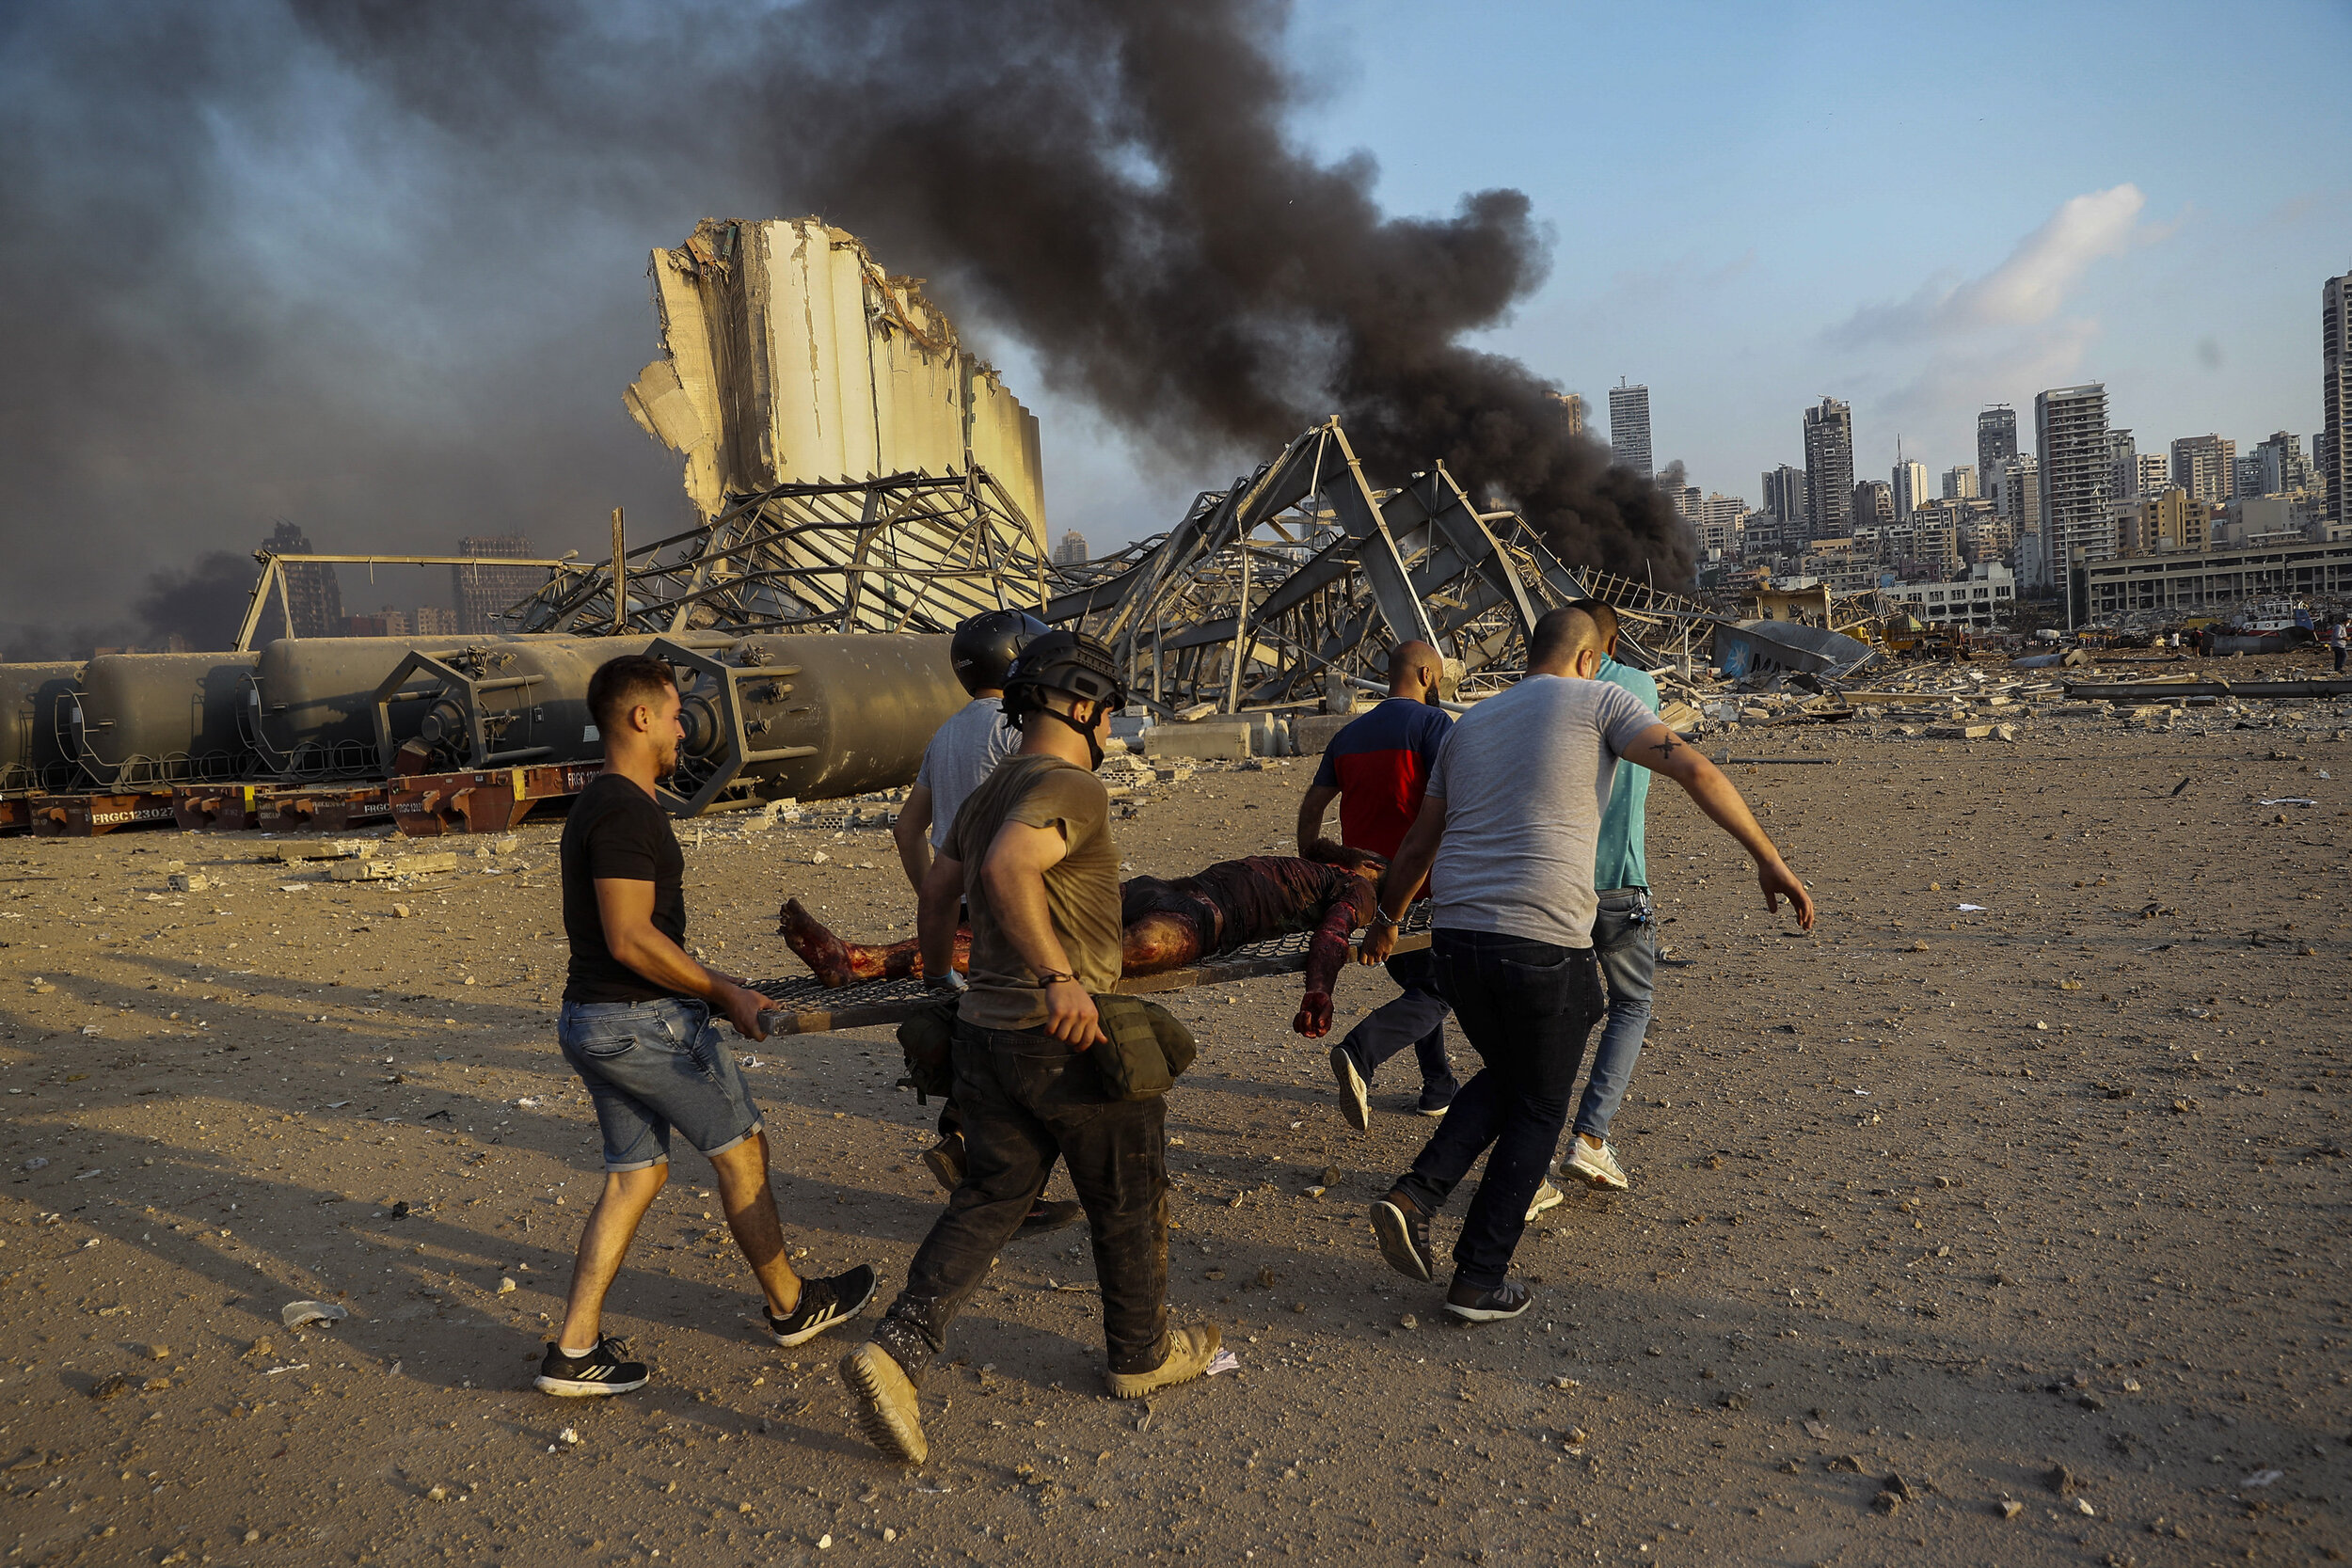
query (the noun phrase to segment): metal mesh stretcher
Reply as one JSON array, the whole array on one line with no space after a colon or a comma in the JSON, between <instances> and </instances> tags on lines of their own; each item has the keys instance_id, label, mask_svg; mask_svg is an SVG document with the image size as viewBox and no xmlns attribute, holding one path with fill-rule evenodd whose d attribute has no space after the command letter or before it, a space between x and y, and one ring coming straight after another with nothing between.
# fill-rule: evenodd
<instances>
[{"instance_id":1,"label":"metal mesh stretcher","mask_svg":"<svg viewBox=\"0 0 2352 1568\"><path fill-rule=\"evenodd\" d=\"M828 988L809 974L789 979L748 981L752 989L775 1000L778 1006L763 1013L771 1035L810 1034L899 1022L933 997L921 979L872 980ZM1247 946L1184 968L1120 979L1116 990L1132 994L1168 992L1305 970L1312 932L1298 932ZM1430 946L1430 904L1424 900L1408 908L1393 950L1399 954ZM1360 946L1361 931L1350 936L1351 947Z\"/></svg>"}]
</instances>

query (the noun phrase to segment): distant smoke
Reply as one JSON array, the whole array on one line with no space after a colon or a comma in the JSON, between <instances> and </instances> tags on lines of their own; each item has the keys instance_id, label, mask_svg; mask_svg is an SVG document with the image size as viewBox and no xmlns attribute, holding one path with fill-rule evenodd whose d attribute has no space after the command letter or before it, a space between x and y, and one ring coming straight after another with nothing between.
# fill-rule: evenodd
<instances>
[{"instance_id":1,"label":"distant smoke","mask_svg":"<svg viewBox=\"0 0 2352 1568\"><path fill-rule=\"evenodd\" d=\"M151 641L182 640L191 651L223 650L232 646L255 580L256 566L250 556L215 550L204 555L191 570L162 568L150 578L148 589L133 605Z\"/></svg>"},{"instance_id":2,"label":"distant smoke","mask_svg":"<svg viewBox=\"0 0 2352 1568\"><path fill-rule=\"evenodd\" d=\"M558 538L618 498L676 515L674 477L653 445L626 435L617 392L652 348L639 259L706 215L765 217L814 211L866 238L886 264L927 276L948 310L1023 339L1056 388L1084 397L1150 449L1199 462L1253 462L1324 413L1339 413L1378 482L1442 460L1467 486L1518 505L1573 561L1685 581L1692 542L1656 489L1570 434L1548 382L1458 340L1502 321L1546 276L1546 240L1518 191L1470 194L1449 218L1385 217L1368 158L1317 164L1283 130L1304 92L1278 58L1288 8L1273 0L808 0L787 8L737 0L669 8L416 0L223 0L178 7L17 8L0 32L0 333L17 356L0 401L0 510L12 544L86 515L119 545L154 548L167 531L203 546L246 546L263 515L291 515L326 548L427 546L490 525Z\"/></svg>"}]
</instances>

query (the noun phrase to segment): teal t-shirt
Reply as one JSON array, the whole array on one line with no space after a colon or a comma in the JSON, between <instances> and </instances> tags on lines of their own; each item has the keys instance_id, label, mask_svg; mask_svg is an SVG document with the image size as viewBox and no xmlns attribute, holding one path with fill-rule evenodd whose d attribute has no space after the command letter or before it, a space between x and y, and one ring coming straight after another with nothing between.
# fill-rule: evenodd
<instances>
[{"instance_id":1,"label":"teal t-shirt","mask_svg":"<svg viewBox=\"0 0 2352 1568\"><path fill-rule=\"evenodd\" d=\"M1622 761L1616 768L1610 800L1598 832L1593 886L1598 891L1648 887L1645 851L1646 798L1652 776L1650 768ZM1652 676L1605 657L1597 678L1620 687L1655 713L1659 704L1659 689Z\"/></svg>"}]
</instances>

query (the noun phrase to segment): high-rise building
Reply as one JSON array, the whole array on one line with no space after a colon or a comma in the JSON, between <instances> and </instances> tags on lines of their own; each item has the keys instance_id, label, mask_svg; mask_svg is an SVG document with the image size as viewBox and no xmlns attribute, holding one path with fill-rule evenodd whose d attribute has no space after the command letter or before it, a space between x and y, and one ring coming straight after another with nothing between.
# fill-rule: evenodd
<instances>
[{"instance_id":1,"label":"high-rise building","mask_svg":"<svg viewBox=\"0 0 2352 1568\"><path fill-rule=\"evenodd\" d=\"M454 610L444 607L429 606L418 606L410 611L414 632L420 636L438 636L458 635L457 619Z\"/></svg>"},{"instance_id":2,"label":"high-rise building","mask_svg":"<svg viewBox=\"0 0 2352 1568\"><path fill-rule=\"evenodd\" d=\"M339 578L331 565L288 563L281 568L292 622L287 634L295 637L327 637L342 635L345 622ZM300 556L313 553L313 547L300 529L291 521L279 520L261 549L278 556Z\"/></svg>"},{"instance_id":3,"label":"high-rise building","mask_svg":"<svg viewBox=\"0 0 2352 1568\"><path fill-rule=\"evenodd\" d=\"M2005 460L2019 453L2016 412L2008 404L1994 404L1979 411L1977 430L1978 471L1988 483Z\"/></svg>"},{"instance_id":4,"label":"high-rise building","mask_svg":"<svg viewBox=\"0 0 2352 1568\"><path fill-rule=\"evenodd\" d=\"M2107 454L2110 472L2110 495L2117 499L2138 494L2138 474L2136 442L2130 429L2111 429L2107 436Z\"/></svg>"},{"instance_id":5,"label":"high-rise building","mask_svg":"<svg viewBox=\"0 0 2352 1568\"><path fill-rule=\"evenodd\" d=\"M2135 460L2136 470L2133 487L2128 493L2138 496L2149 496L2169 487L2170 467L2169 455L2163 452L2137 453Z\"/></svg>"},{"instance_id":6,"label":"high-rise building","mask_svg":"<svg viewBox=\"0 0 2352 1568\"><path fill-rule=\"evenodd\" d=\"M458 634L470 636L512 629L503 613L546 584L547 577L541 568L482 563L452 566ZM501 558L529 558L532 553L529 537L517 534L466 537L459 539L454 554L491 562Z\"/></svg>"},{"instance_id":7,"label":"high-rise building","mask_svg":"<svg viewBox=\"0 0 2352 1568\"><path fill-rule=\"evenodd\" d=\"M1928 489L1928 470L1924 465L1915 460L1901 459L1899 455L1892 472L1891 486L1896 521L1908 521L1918 506L1934 498Z\"/></svg>"},{"instance_id":8,"label":"high-rise building","mask_svg":"<svg viewBox=\"0 0 2352 1568\"><path fill-rule=\"evenodd\" d=\"M1871 528L1890 528L1897 522L1892 485L1886 482L1866 481L1853 486L1849 515L1849 533Z\"/></svg>"},{"instance_id":9,"label":"high-rise building","mask_svg":"<svg viewBox=\"0 0 2352 1568\"><path fill-rule=\"evenodd\" d=\"M2234 440L2210 435L2176 439L2170 443L2171 483L2188 491L2196 499L2217 505L2233 499L2235 483Z\"/></svg>"},{"instance_id":10,"label":"high-rise building","mask_svg":"<svg viewBox=\"0 0 2352 1568\"><path fill-rule=\"evenodd\" d=\"M412 628L408 612L387 605L373 614L357 614L346 617L343 634L358 637L405 637L411 634Z\"/></svg>"},{"instance_id":11,"label":"high-rise building","mask_svg":"<svg viewBox=\"0 0 2352 1568\"><path fill-rule=\"evenodd\" d=\"M2106 440L2106 394L2101 383L2041 391L2035 400L2035 421L2039 460L2041 539L2054 580L2068 595L2068 625L2074 620L2073 566L2082 562L2113 559L2116 524L2111 512Z\"/></svg>"},{"instance_id":12,"label":"high-rise building","mask_svg":"<svg viewBox=\"0 0 2352 1568\"><path fill-rule=\"evenodd\" d=\"M1978 499L1980 495L1979 471L1974 466L1961 465L1945 471L1941 477L1941 496L1947 499Z\"/></svg>"},{"instance_id":13,"label":"high-rise building","mask_svg":"<svg viewBox=\"0 0 2352 1568\"><path fill-rule=\"evenodd\" d=\"M1824 395L1820 404L1804 411L1806 490L1809 501L1807 522L1811 538L1850 537L1852 521L1853 470L1851 409L1848 404Z\"/></svg>"},{"instance_id":14,"label":"high-rise building","mask_svg":"<svg viewBox=\"0 0 2352 1568\"><path fill-rule=\"evenodd\" d=\"M2128 557L2177 551L2201 551L2208 547L2215 507L2176 486L2168 486L2149 495L2119 500L2115 505L2118 523L2118 554Z\"/></svg>"},{"instance_id":15,"label":"high-rise building","mask_svg":"<svg viewBox=\"0 0 2352 1568\"><path fill-rule=\"evenodd\" d=\"M1057 564L1081 564L1090 559L1088 542L1076 530L1067 530L1053 552L1052 561Z\"/></svg>"},{"instance_id":16,"label":"high-rise building","mask_svg":"<svg viewBox=\"0 0 2352 1568\"><path fill-rule=\"evenodd\" d=\"M2327 279L2323 286L2323 428L2315 442L2316 481L2324 492L2326 519L2338 523L2352 522L2352 269L2345 274Z\"/></svg>"},{"instance_id":17,"label":"high-rise building","mask_svg":"<svg viewBox=\"0 0 2352 1568\"><path fill-rule=\"evenodd\" d=\"M2021 579L2029 589L2046 586L2046 579L2028 569L2033 563L2024 546L2026 541L2039 539L2038 465L2032 453L2020 453L2005 458L1993 476L1992 502L2008 534L2008 547L2017 547Z\"/></svg>"},{"instance_id":18,"label":"high-rise building","mask_svg":"<svg viewBox=\"0 0 2352 1568\"><path fill-rule=\"evenodd\" d=\"M1648 393L1645 386L1627 385L1621 378L1620 386L1610 390L1610 438L1613 464L1632 469L1645 479L1654 475Z\"/></svg>"},{"instance_id":19,"label":"high-rise building","mask_svg":"<svg viewBox=\"0 0 2352 1568\"><path fill-rule=\"evenodd\" d=\"M1762 474L1763 502L1762 510L1784 523L1803 527L1808 523L1807 483L1804 470L1784 464Z\"/></svg>"},{"instance_id":20,"label":"high-rise building","mask_svg":"<svg viewBox=\"0 0 2352 1568\"><path fill-rule=\"evenodd\" d=\"M2306 454L2299 437L2280 430L2255 446L2252 455L2259 464L2259 486L2249 493L2258 496L2306 494L2317 488L2314 467ZM2240 486L2241 499L2249 494L2245 485Z\"/></svg>"},{"instance_id":21,"label":"high-rise building","mask_svg":"<svg viewBox=\"0 0 2352 1568\"><path fill-rule=\"evenodd\" d=\"M1573 392L1556 392L1551 394L1553 400L1565 408L1568 425L1568 434L1573 436L1582 436L1586 434L1588 415L1587 404L1581 394Z\"/></svg>"}]
</instances>

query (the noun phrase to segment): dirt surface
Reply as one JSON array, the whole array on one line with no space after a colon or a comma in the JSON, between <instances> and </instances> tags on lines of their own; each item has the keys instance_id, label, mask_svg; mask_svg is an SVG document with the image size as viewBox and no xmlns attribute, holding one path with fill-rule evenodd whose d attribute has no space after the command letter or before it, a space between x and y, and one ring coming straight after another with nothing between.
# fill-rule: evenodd
<instances>
[{"instance_id":1,"label":"dirt surface","mask_svg":"<svg viewBox=\"0 0 2352 1568\"><path fill-rule=\"evenodd\" d=\"M1015 1243L963 1320L925 1397L934 1459L914 1474L884 1465L853 1434L831 1366L856 1330L787 1353L753 1338L757 1301L696 1157L684 1150L610 1304L657 1380L620 1400L555 1402L528 1387L598 1174L592 1117L551 1042L563 961L549 824L531 826L516 851L393 889L298 880L248 834L0 842L0 1031L8 1178L0 1212L0 1433L8 1563L1097 1561L1119 1556L1328 1561L2185 1562L2338 1560L2352 1546L2352 1285L2345 1281L2350 710L2326 704L2142 721L2028 710L2014 744L1906 738L1889 722L1740 731L1709 752L1825 760L1733 770L1822 907L1810 938L1764 912L1741 857L1669 785L1653 793L1650 864L1670 949L1650 1045L1615 1132L1631 1193L1573 1192L1522 1243L1536 1310L1484 1330L1441 1327L1440 1296L1383 1268L1363 1216L1431 1126L1412 1115L1409 1056L1390 1065L1369 1139L1340 1120L1321 1045L1289 1036L1295 978L1181 995L1204 1053L1169 1102L1177 1310L1222 1322L1242 1369L1135 1407L1102 1397L1099 1321L1082 1232ZM917 1160L931 1116L902 1091L886 1030L753 1045L788 1237L815 1272L872 1260L891 1291L942 1199ZM885 833L800 829L740 835L714 821L688 852L691 940L723 968L791 973L771 919L787 890L858 935L903 934L913 911ZM1165 874L1285 844L1307 768L1298 763L1165 784L1118 832L1134 869ZM287 1329L279 1308L306 1297L348 1307L333 1328ZM1376 972L1343 981L1340 1022L1393 993ZM221 885L170 892L169 861Z\"/></svg>"}]
</instances>

